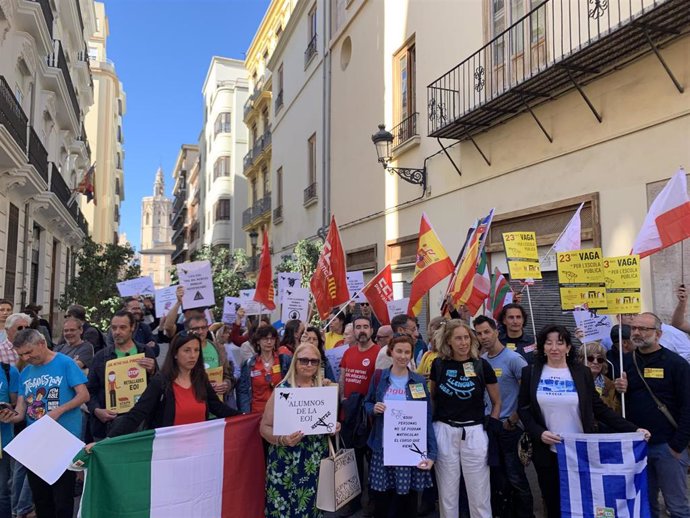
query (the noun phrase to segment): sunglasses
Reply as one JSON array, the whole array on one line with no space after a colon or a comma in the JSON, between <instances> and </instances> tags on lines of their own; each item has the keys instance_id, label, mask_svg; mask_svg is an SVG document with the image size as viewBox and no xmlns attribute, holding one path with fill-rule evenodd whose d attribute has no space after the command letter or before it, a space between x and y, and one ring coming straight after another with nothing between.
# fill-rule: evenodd
<instances>
[{"instance_id":1,"label":"sunglasses","mask_svg":"<svg viewBox=\"0 0 690 518\"><path fill-rule=\"evenodd\" d=\"M310 358L298 358L297 360L300 365L305 366L311 365L312 366L319 366L321 362L321 360L320 359Z\"/></svg>"},{"instance_id":2,"label":"sunglasses","mask_svg":"<svg viewBox=\"0 0 690 518\"><path fill-rule=\"evenodd\" d=\"M599 364L603 364L605 361L605 359L601 357L587 356L587 360L589 363L593 363L595 362Z\"/></svg>"},{"instance_id":3,"label":"sunglasses","mask_svg":"<svg viewBox=\"0 0 690 518\"><path fill-rule=\"evenodd\" d=\"M363 302L359 304L361 305L359 306L364 307L369 307L370 304L368 303Z\"/></svg>"},{"instance_id":4,"label":"sunglasses","mask_svg":"<svg viewBox=\"0 0 690 518\"><path fill-rule=\"evenodd\" d=\"M19 331L23 330L27 328L27 326L18 326L17 325L16 330Z\"/></svg>"}]
</instances>

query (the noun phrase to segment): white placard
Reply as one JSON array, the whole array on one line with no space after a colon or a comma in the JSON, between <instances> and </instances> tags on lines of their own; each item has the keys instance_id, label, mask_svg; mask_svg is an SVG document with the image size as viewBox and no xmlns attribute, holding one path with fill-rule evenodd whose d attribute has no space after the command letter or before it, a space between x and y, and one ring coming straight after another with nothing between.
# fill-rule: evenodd
<instances>
[{"instance_id":1,"label":"white placard","mask_svg":"<svg viewBox=\"0 0 690 518\"><path fill-rule=\"evenodd\" d=\"M390 320L396 316L402 314L407 314L409 303L409 297L386 302Z\"/></svg>"},{"instance_id":2,"label":"white placard","mask_svg":"<svg viewBox=\"0 0 690 518\"><path fill-rule=\"evenodd\" d=\"M135 297L143 295L149 295L153 296L155 292L155 288L151 276L146 276L133 279L122 281L116 284L118 290L121 297Z\"/></svg>"},{"instance_id":3,"label":"white placard","mask_svg":"<svg viewBox=\"0 0 690 518\"><path fill-rule=\"evenodd\" d=\"M309 291L307 288L296 287L292 288L286 288L281 310L281 321L285 323L289 320L299 320L303 322L307 321L309 302Z\"/></svg>"},{"instance_id":4,"label":"white placard","mask_svg":"<svg viewBox=\"0 0 690 518\"><path fill-rule=\"evenodd\" d=\"M286 288L296 288L301 287L301 273L297 272L279 272L278 275L278 302L283 303L284 301L284 293Z\"/></svg>"},{"instance_id":5,"label":"white placard","mask_svg":"<svg viewBox=\"0 0 690 518\"><path fill-rule=\"evenodd\" d=\"M176 302L176 292L177 286L171 286L155 290L155 307L156 317L159 318L166 316L170 309Z\"/></svg>"},{"instance_id":6,"label":"white placard","mask_svg":"<svg viewBox=\"0 0 690 518\"><path fill-rule=\"evenodd\" d=\"M306 435L317 435L334 433L337 419L338 387L334 385L326 387L302 388L275 388L274 393L274 416L273 431L274 435L289 435L297 431L301 431Z\"/></svg>"},{"instance_id":7,"label":"white placard","mask_svg":"<svg viewBox=\"0 0 690 518\"><path fill-rule=\"evenodd\" d=\"M85 444L50 417L46 415L28 426L13 439L3 450L49 484L55 483L71 464L74 457L81 451Z\"/></svg>"},{"instance_id":8,"label":"white placard","mask_svg":"<svg viewBox=\"0 0 690 518\"><path fill-rule=\"evenodd\" d=\"M329 349L325 351L326 358L329 363L330 364L334 374L335 380L339 380L340 366L341 360L344 355L345 351L349 349L349 345L341 345L336 347Z\"/></svg>"},{"instance_id":9,"label":"white placard","mask_svg":"<svg viewBox=\"0 0 690 518\"><path fill-rule=\"evenodd\" d=\"M362 271L354 271L352 272L346 272L346 276L349 293L351 298L356 294L358 295L352 299L356 302L368 302L364 296L361 292L365 285L363 273Z\"/></svg>"},{"instance_id":10,"label":"white placard","mask_svg":"<svg viewBox=\"0 0 690 518\"><path fill-rule=\"evenodd\" d=\"M187 262L176 265L180 284L185 288L183 299L183 309L188 309L214 306L215 304L211 265L207 259L203 261Z\"/></svg>"},{"instance_id":11,"label":"white placard","mask_svg":"<svg viewBox=\"0 0 690 518\"><path fill-rule=\"evenodd\" d=\"M233 374L237 380L239 378L241 373L242 355L241 348L233 343L227 343L223 345L225 346L226 354L228 359L232 360L234 366L234 370Z\"/></svg>"},{"instance_id":12,"label":"white placard","mask_svg":"<svg viewBox=\"0 0 690 518\"><path fill-rule=\"evenodd\" d=\"M387 400L385 404L383 438L384 466L416 466L423 460L427 460L427 401Z\"/></svg>"},{"instance_id":13,"label":"white placard","mask_svg":"<svg viewBox=\"0 0 690 518\"><path fill-rule=\"evenodd\" d=\"M250 289L248 290L240 290L240 297L242 304L242 306L245 310L246 315L258 315L262 314L262 312L266 313L269 311L264 308L262 304L254 300L255 289Z\"/></svg>"},{"instance_id":14,"label":"white placard","mask_svg":"<svg viewBox=\"0 0 690 518\"><path fill-rule=\"evenodd\" d=\"M595 315L597 313L586 310L574 310L573 315L577 328L584 330L584 336L580 342L589 342L606 339L610 341L610 332L613 325L608 315Z\"/></svg>"},{"instance_id":15,"label":"white placard","mask_svg":"<svg viewBox=\"0 0 690 518\"><path fill-rule=\"evenodd\" d=\"M236 318L237 310L243 307L243 300L238 297L224 297L224 305L223 309L222 322L228 324L235 324ZM240 323L241 327L246 327L246 315Z\"/></svg>"}]
</instances>

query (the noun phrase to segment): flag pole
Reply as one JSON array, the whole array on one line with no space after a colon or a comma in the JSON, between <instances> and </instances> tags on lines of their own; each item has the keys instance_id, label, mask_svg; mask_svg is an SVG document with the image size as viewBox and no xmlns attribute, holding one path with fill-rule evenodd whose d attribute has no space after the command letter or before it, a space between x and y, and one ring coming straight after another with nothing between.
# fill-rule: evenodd
<instances>
[{"instance_id":1,"label":"flag pole","mask_svg":"<svg viewBox=\"0 0 690 518\"><path fill-rule=\"evenodd\" d=\"M339 311L335 314L333 316L325 325L326 326L322 326L322 329L326 329L338 316L341 313L346 309L350 302L354 301L364 289L363 287L362 290L357 291L350 299L339 308Z\"/></svg>"},{"instance_id":2,"label":"flag pole","mask_svg":"<svg viewBox=\"0 0 690 518\"><path fill-rule=\"evenodd\" d=\"M621 378L624 371L623 370L623 354L622 331L623 326L622 321L622 316L620 313L618 316L619 327L618 334L619 360L619 372ZM621 393L621 403L622 417L625 418L626 417L625 398L625 393Z\"/></svg>"},{"instance_id":3,"label":"flag pole","mask_svg":"<svg viewBox=\"0 0 690 518\"><path fill-rule=\"evenodd\" d=\"M536 330L534 320L534 315L532 307L531 297L529 288L529 284L525 285L527 292L528 304L530 313L530 317L531 325L533 333L533 337L536 344Z\"/></svg>"}]
</instances>

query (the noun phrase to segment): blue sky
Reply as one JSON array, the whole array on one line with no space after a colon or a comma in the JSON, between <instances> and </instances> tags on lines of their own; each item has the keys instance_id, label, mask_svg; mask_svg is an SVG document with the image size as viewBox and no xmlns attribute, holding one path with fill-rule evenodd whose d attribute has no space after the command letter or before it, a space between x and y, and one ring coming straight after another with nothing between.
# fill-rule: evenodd
<instances>
[{"instance_id":1,"label":"blue sky","mask_svg":"<svg viewBox=\"0 0 690 518\"><path fill-rule=\"evenodd\" d=\"M105 0L106 14L109 18L110 34L107 44L107 56L113 60L127 95L127 110L123 123L125 146L125 200L122 206L120 232L124 232L137 250L140 246L140 224L141 198L152 194L155 173L160 164L165 172L166 192L170 196L172 189L172 171L181 143L197 143L203 116L201 90L212 55L243 59L270 0Z\"/></svg>"}]
</instances>

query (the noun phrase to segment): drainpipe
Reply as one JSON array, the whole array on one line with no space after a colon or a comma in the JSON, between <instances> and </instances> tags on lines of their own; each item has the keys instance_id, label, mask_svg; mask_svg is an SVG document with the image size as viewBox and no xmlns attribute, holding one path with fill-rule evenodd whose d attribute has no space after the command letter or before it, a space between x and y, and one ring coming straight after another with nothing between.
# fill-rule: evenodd
<instances>
[{"instance_id":1,"label":"drainpipe","mask_svg":"<svg viewBox=\"0 0 690 518\"><path fill-rule=\"evenodd\" d=\"M322 197L323 201L322 206L322 228L328 226L330 222L330 160L331 154L330 150L331 128L331 58L329 50L330 27L329 25L331 2L325 1L323 10L323 99L322 106L324 111L322 129L323 139L322 166L323 176Z\"/></svg>"},{"instance_id":2,"label":"drainpipe","mask_svg":"<svg viewBox=\"0 0 690 518\"><path fill-rule=\"evenodd\" d=\"M30 259L29 255L30 243L29 239L30 239L29 227L31 204L28 200L24 205L24 235L22 251L23 265L21 296L21 305L20 309L25 307L27 303L27 297L30 269Z\"/></svg>"}]
</instances>

